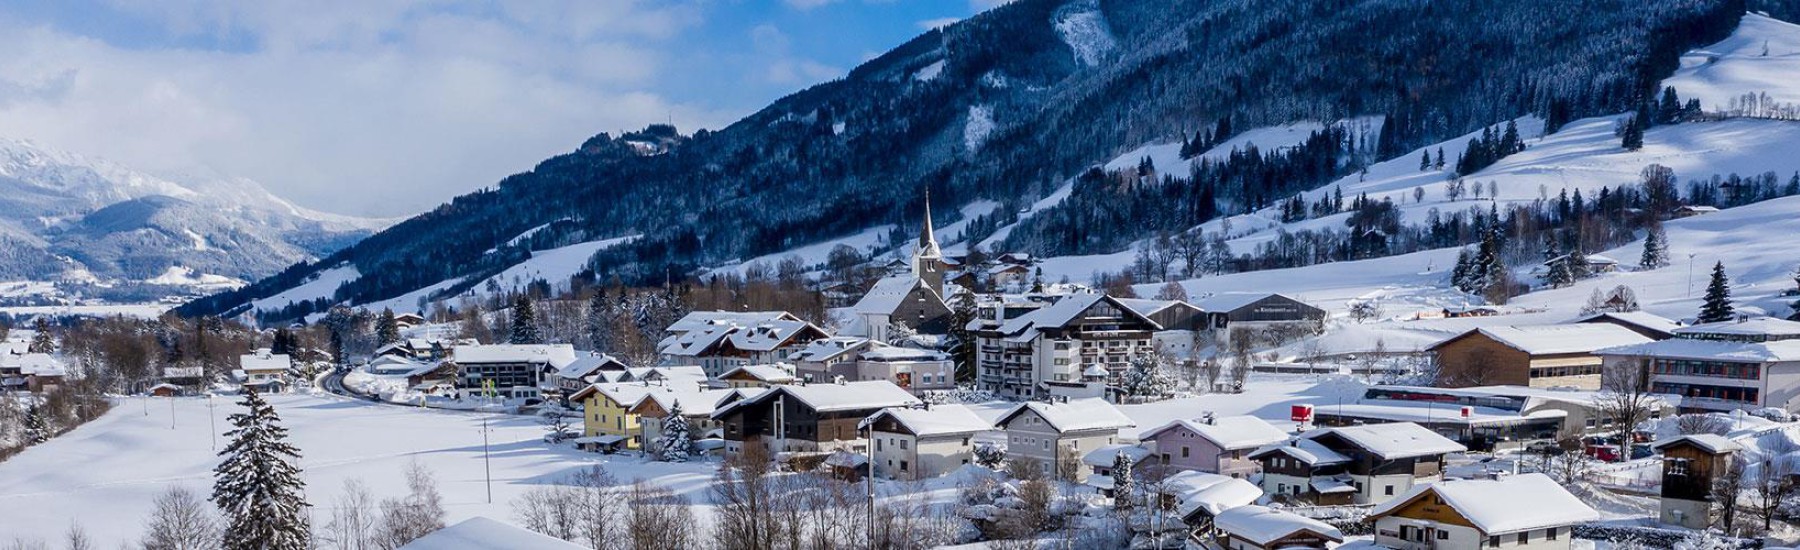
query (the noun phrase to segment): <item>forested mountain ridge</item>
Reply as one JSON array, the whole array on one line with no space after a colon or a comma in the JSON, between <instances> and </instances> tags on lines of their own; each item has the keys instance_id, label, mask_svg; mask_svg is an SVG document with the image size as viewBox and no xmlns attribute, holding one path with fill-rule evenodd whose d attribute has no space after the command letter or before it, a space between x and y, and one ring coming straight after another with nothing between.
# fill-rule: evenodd
<instances>
[{"instance_id":1,"label":"forested mountain ridge","mask_svg":"<svg viewBox=\"0 0 1800 550\"><path fill-rule=\"evenodd\" d=\"M1103 161L1145 142L1176 139L1217 142L1216 130L1379 114L1385 121L1377 143L1362 150L1328 134L1311 152L1256 155L1165 181L1154 196L1139 192L1126 201L1098 200L1120 190L1102 185L1077 186L1073 200L1031 218L1011 232L1007 247L1048 255L1113 251L1156 230L1190 227L1213 217L1263 206L1327 182L1371 161L1519 115L1535 114L1555 125L1581 116L1627 111L1644 102L1684 50L1725 36L1746 8L1741 0L1691 0L1560 2L1286 0L1266 1L1083 1L1022 0L918 37L852 71L847 77L793 94L726 128L683 136L664 126L615 137L601 133L573 151L381 232L316 263L300 264L255 285L188 304L184 313L224 313L298 285L317 272L350 264L362 275L339 287L331 301L374 302L452 280L472 285L542 249L633 234L642 238L598 251L592 271L632 282L656 281L889 223L916 224L920 191L928 187L940 208L987 198L1005 204L970 230L993 230L1026 205Z\"/></svg>"}]
</instances>

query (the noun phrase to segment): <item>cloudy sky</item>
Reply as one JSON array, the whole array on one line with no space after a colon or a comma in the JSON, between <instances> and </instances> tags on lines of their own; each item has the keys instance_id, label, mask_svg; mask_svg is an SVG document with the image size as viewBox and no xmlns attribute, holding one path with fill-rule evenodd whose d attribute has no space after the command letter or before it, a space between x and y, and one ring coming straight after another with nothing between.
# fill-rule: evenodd
<instances>
[{"instance_id":1,"label":"cloudy sky","mask_svg":"<svg viewBox=\"0 0 1800 550\"><path fill-rule=\"evenodd\" d=\"M247 177L304 206L353 215L390 216L412 214L572 148L594 134L672 120L684 131L723 126L786 93L842 75L866 58L897 45L931 26L969 16L1002 0L603 0L448 1L356 0L8 0L0 8L0 134L157 172L211 173Z\"/></svg>"}]
</instances>

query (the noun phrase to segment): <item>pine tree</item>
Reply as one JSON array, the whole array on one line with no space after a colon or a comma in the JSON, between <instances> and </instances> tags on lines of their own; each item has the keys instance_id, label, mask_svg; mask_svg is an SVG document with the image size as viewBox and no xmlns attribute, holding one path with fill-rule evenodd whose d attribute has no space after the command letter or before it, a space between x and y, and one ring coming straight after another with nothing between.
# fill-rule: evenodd
<instances>
[{"instance_id":1,"label":"pine tree","mask_svg":"<svg viewBox=\"0 0 1800 550\"><path fill-rule=\"evenodd\" d=\"M584 320L585 324L584 328L588 338L590 346L596 351L609 352L615 351L616 341L614 334L614 317L607 296L607 291L603 288L590 298Z\"/></svg>"},{"instance_id":2,"label":"pine tree","mask_svg":"<svg viewBox=\"0 0 1800 550\"><path fill-rule=\"evenodd\" d=\"M951 354L955 364L955 380L959 383L972 383L976 376L977 345L975 333L968 329L968 324L974 321L978 313L975 295L972 290L963 290L955 294L950 301L951 317L949 332L951 339Z\"/></svg>"},{"instance_id":3,"label":"pine tree","mask_svg":"<svg viewBox=\"0 0 1800 550\"><path fill-rule=\"evenodd\" d=\"M1452 285L1459 290L1466 292L1474 292L1475 288L1471 276L1473 262L1472 258L1467 249L1461 249L1452 273Z\"/></svg>"},{"instance_id":4,"label":"pine tree","mask_svg":"<svg viewBox=\"0 0 1800 550\"><path fill-rule=\"evenodd\" d=\"M1648 230L1642 255L1639 264L1640 269L1647 270L1663 267L1669 265L1669 260L1666 237L1660 224L1653 224Z\"/></svg>"},{"instance_id":5,"label":"pine tree","mask_svg":"<svg viewBox=\"0 0 1800 550\"><path fill-rule=\"evenodd\" d=\"M33 404L27 407L23 421L23 433L25 444L29 446L43 443L49 439L50 433L42 411L37 405Z\"/></svg>"},{"instance_id":6,"label":"pine tree","mask_svg":"<svg viewBox=\"0 0 1800 550\"><path fill-rule=\"evenodd\" d=\"M39 316L34 322L33 328L34 332L32 339L27 348L28 353L53 353L56 349L56 343L47 319Z\"/></svg>"},{"instance_id":7,"label":"pine tree","mask_svg":"<svg viewBox=\"0 0 1800 550\"><path fill-rule=\"evenodd\" d=\"M693 454L693 443L690 433L691 429L688 420L683 416L679 401L671 406L663 426L660 442L659 460L670 462L687 462Z\"/></svg>"},{"instance_id":8,"label":"pine tree","mask_svg":"<svg viewBox=\"0 0 1800 550\"><path fill-rule=\"evenodd\" d=\"M1705 293L1698 321L1702 323L1721 322L1734 319L1735 313L1730 297L1729 281L1722 263L1717 262L1712 272L1711 278Z\"/></svg>"},{"instance_id":9,"label":"pine tree","mask_svg":"<svg viewBox=\"0 0 1800 550\"><path fill-rule=\"evenodd\" d=\"M1115 454L1111 472L1113 487L1114 510L1122 512L1129 511L1135 504L1136 483L1134 477L1132 461L1128 455L1122 451Z\"/></svg>"},{"instance_id":10,"label":"pine tree","mask_svg":"<svg viewBox=\"0 0 1800 550\"><path fill-rule=\"evenodd\" d=\"M227 550L304 550L310 546L307 504L303 496L304 483L295 462L300 458L299 450L286 441L287 433L274 409L251 388L246 387L242 404L247 411L233 414L228 418L234 428L225 435L232 440L220 454L225 460L215 468L215 483L211 499L224 515L227 523L223 539Z\"/></svg>"},{"instance_id":11,"label":"pine tree","mask_svg":"<svg viewBox=\"0 0 1800 550\"><path fill-rule=\"evenodd\" d=\"M508 342L512 344L542 344L542 338L533 308L533 304L529 297L522 294L515 299L512 310L512 320L510 336Z\"/></svg>"},{"instance_id":12,"label":"pine tree","mask_svg":"<svg viewBox=\"0 0 1800 550\"><path fill-rule=\"evenodd\" d=\"M1423 172L1429 170L1431 166L1431 155L1429 151L1422 152L1419 168L1419 171Z\"/></svg>"},{"instance_id":13,"label":"pine tree","mask_svg":"<svg viewBox=\"0 0 1800 550\"><path fill-rule=\"evenodd\" d=\"M1442 147L1438 147L1436 154L1436 158L1434 162L1434 169L1443 170L1446 165L1445 155Z\"/></svg>"},{"instance_id":14,"label":"pine tree","mask_svg":"<svg viewBox=\"0 0 1800 550\"><path fill-rule=\"evenodd\" d=\"M1622 136L1622 144L1623 148L1629 151L1636 151L1642 149L1644 142L1644 126L1643 115L1639 114L1629 118L1623 131Z\"/></svg>"},{"instance_id":15,"label":"pine tree","mask_svg":"<svg viewBox=\"0 0 1800 550\"><path fill-rule=\"evenodd\" d=\"M1683 105L1674 87L1665 87L1658 108L1658 124L1674 124L1682 121L1683 115Z\"/></svg>"},{"instance_id":16,"label":"pine tree","mask_svg":"<svg viewBox=\"0 0 1800 550\"><path fill-rule=\"evenodd\" d=\"M394 313L391 309L384 308L376 323L376 334L377 346L384 346L395 343L400 342L400 329Z\"/></svg>"}]
</instances>

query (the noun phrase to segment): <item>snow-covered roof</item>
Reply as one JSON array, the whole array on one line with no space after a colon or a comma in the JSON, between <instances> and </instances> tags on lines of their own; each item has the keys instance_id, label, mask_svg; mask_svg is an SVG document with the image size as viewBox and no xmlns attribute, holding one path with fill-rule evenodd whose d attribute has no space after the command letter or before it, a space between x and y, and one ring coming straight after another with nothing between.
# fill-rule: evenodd
<instances>
[{"instance_id":1,"label":"snow-covered roof","mask_svg":"<svg viewBox=\"0 0 1800 550\"><path fill-rule=\"evenodd\" d=\"M591 354L579 357L572 362L558 369L558 375L562 378L573 380L582 379L600 370L624 370L628 368L625 363L609 355L599 354Z\"/></svg>"},{"instance_id":2,"label":"snow-covered roof","mask_svg":"<svg viewBox=\"0 0 1800 550\"><path fill-rule=\"evenodd\" d=\"M1720 435L1707 433L1709 434L1692 434L1679 436L1658 441L1652 445L1652 449L1659 450L1680 443L1689 443L1715 454L1719 454L1741 450L1742 446L1726 437Z\"/></svg>"},{"instance_id":3,"label":"snow-covered roof","mask_svg":"<svg viewBox=\"0 0 1800 550\"><path fill-rule=\"evenodd\" d=\"M1289 438L1288 433L1257 417L1245 415L1213 418L1210 423L1204 420L1178 419L1144 433L1139 439L1153 439L1165 431L1179 426L1197 434L1224 450L1251 449L1283 441Z\"/></svg>"},{"instance_id":4,"label":"snow-covered roof","mask_svg":"<svg viewBox=\"0 0 1800 550\"><path fill-rule=\"evenodd\" d=\"M559 369L576 361L576 353L570 344L493 344L491 345L458 345L453 348L453 356L456 363L464 365L486 363L535 363L546 364Z\"/></svg>"},{"instance_id":5,"label":"snow-covered roof","mask_svg":"<svg viewBox=\"0 0 1800 550\"><path fill-rule=\"evenodd\" d=\"M1574 404L1591 407L1596 407L1601 402L1602 392L1594 390L1583 390L1568 388L1551 388L1508 385L1493 385L1450 389L1427 387L1420 390L1436 393L1482 396L1494 396L1517 397ZM1673 406L1681 397L1672 395L1648 394L1652 406L1659 407ZM1524 409L1532 409L1537 408L1528 402ZM1403 388L1406 386L1392 386L1396 388Z\"/></svg>"},{"instance_id":6,"label":"snow-covered roof","mask_svg":"<svg viewBox=\"0 0 1800 550\"><path fill-rule=\"evenodd\" d=\"M921 288L935 296L935 291L926 286L920 278L910 275L893 275L881 279L853 306L853 310L860 314L893 314L904 302L905 298L913 292L915 288Z\"/></svg>"},{"instance_id":7,"label":"snow-covered roof","mask_svg":"<svg viewBox=\"0 0 1800 550\"><path fill-rule=\"evenodd\" d=\"M1083 455L1082 461L1085 465L1096 467L1111 467L1115 462L1116 456L1123 453L1134 465L1153 455L1150 449L1136 444L1110 444L1095 449Z\"/></svg>"},{"instance_id":8,"label":"snow-covered roof","mask_svg":"<svg viewBox=\"0 0 1800 550\"><path fill-rule=\"evenodd\" d=\"M382 356L370 361L366 369L373 374L388 375L413 376L428 373L438 368L442 364L435 362L422 362L395 356Z\"/></svg>"},{"instance_id":9,"label":"snow-covered roof","mask_svg":"<svg viewBox=\"0 0 1800 550\"><path fill-rule=\"evenodd\" d=\"M867 338L839 336L814 340L789 356L790 360L801 362L821 362L833 360L868 346L873 342Z\"/></svg>"},{"instance_id":10,"label":"snow-covered roof","mask_svg":"<svg viewBox=\"0 0 1800 550\"><path fill-rule=\"evenodd\" d=\"M1211 295L1197 300L1191 300L1191 304L1204 311L1220 313L1233 311L1272 296L1281 296L1280 294L1270 293L1240 292L1228 292Z\"/></svg>"},{"instance_id":11,"label":"snow-covered roof","mask_svg":"<svg viewBox=\"0 0 1800 550\"><path fill-rule=\"evenodd\" d=\"M1485 534L1492 536L1600 520L1598 512L1564 489L1552 479L1540 473L1507 476L1497 480L1456 480L1416 485L1404 495L1378 504L1370 513L1371 519L1391 514L1428 492L1434 493L1461 516L1472 523Z\"/></svg>"},{"instance_id":12,"label":"snow-covered roof","mask_svg":"<svg viewBox=\"0 0 1800 550\"><path fill-rule=\"evenodd\" d=\"M1341 464L1351 462L1349 458L1311 439L1298 437L1283 443L1267 445L1251 452L1247 457L1254 459L1277 453L1282 453L1299 460L1310 466L1317 466Z\"/></svg>"},{"instance_id":13,"label":"snow-covered roof","mask_svg":"<svg viewBox=\"0 0 1800 550\"><path fill-rule=\"evenodd\" d=\"M1180 516L1186 517L1202 509L1213 516L1229 509L1251 504L1263 496L1263 492L1257 485L1246 480L1218 474L1190 471L1182 471L1166 478L1163 483L1163 494L1174 496L1179 503L1177 509Z\"/></svg>"},{"instance_id":14,"label":"snow-covered roof","mask_svg":"<svg viewBox=\"0 0 1800 550\"><path fill-rule=\"evenodd\" d=\"M710 415L717 408L717 404L725 397L744 391L737 389L707 389L661 386L644 394L634 407L641 406L652 400L665 411L671 410L678 402L682 410L683 416L694 417Z\"/></svg>"},{"instance_id":15,"label":"snow-covered roof","mask_svg":"<svg viewBox=\"0 0 1800 550\"><path fill-rule=\"evenodd\" d=\"M719 325L748 325L766 321L789 320L799 320L799 318L785 311L760 311L744 312L722 311L694 311L684 316L664 330L674 333L683 333Z\"/></svg>"},{"instance_id":16,"label":"snow-covered roof","mask_svg":"<svg viewBox=\"0 0 1800 550\"><path fill-rule=\"evenodd\" d=\"M1754 342L1738 342L1678 338L1634 345L1611 347L1597 350L1595 354L1606 355L1640 356L1676 359L1691 359L1754 362L1773 362L1800 361L1800 340L1787 340L1760 343Z\"/></svg>"},{"instance_id":17,"label":"snow-covered roof","mask_svg":"<svg viewBox=\"0 0 1800 550\"><path fill-rule=\"evenodd\" d=\"M1556 409L1540 409L1527 414L1485 406L1468 406L1469 413L1466 417L1461 414L1464 406L1423 401L1378 399L1349 404L1334 405L1318 409L1318 414L1335 416L1409 423L1416 422L1478 426L1514 423L1526 418L1551 417L1567 417L1567 411Z\"/></svg>"},{"instance_id":18,"label":"snow-covered roof","mask_svg":"<svg viewBox=\"0 0 1800 550\"><path fill-rule=\"evenodd\" d=\"M1275 510L1259 505L1245 505L1219 512L1213 520L1215 528L1238 538L1247 540L1259 546L1263 546L1303 531L1313 533L1341 543L1344 537L1340 530L1323 522L1288 512Z\"/></svg>"},{"instance_id":19,"label":"snow-covered roof","mask_svg":"<svg viewBox=\"0 0 1800 550\"><path fill-rule=\"evenodd\" d=\"M1467 451L1466 447L1417 424L1406 422L1395 422L1380 424L1325 428L1304 434L1303 437L1314 438L1331 433L1384 459L1395 459Z\"/></svg>"},{"instance_id":20,"label":"snow-covered roof","mask_svg":"<svg viewBox=\"0 0 1800 550\"><path fill-rule=\"evenodd\" d=\"M1481 327L1450 338L1433 345L1430 349L1435 349L1447 343L1478 333L1505 345L1532 355L1546 355L1580 353L1587 353L1603 348L1651 342L1650 338L1620 326L1602 323L1598 324L1579 324Z\"/></svg>"},{"instance_id":21,"label":"snow-covered roof","mask_svg":"<svg viewBox=\"0 0 1800 550\"><path fill-rule=\"evenodd\" d=\"M933 361L948 360L950 356L939 351L898 346L879 343L875 343L862 352L860 358L864 360L882 362L915 361Z\"/></svg>"},{"instance_id":22,"label":"snow-covered roof","mask_svg":"<svg viewBox=\"0 0 1800 550\"><path fill-rule=\"evenodd\" d=\"M793 397L818 412L845 411L919 405L920 401L908 391L886 380L872 380L836 383L818 383L798 385L785 385L770 387L746 401L767 401L783 395Z\"/></svg>"},{"instance_id":23,"label":"snow-covered roof","mask_svg":"<svg viewBox=\"0 0 1800 550\"><path fill-rule=\"evenodd\" d=\"M1113 405L1100 398L1082 398L1050 403L1033 401L1019 404L1002 416L996 424L1003 426L1022 412L1029 410L1040 416L1054 428L1060 432L1096 430L1116 430L1136 426L1133 421Z\"/></svg>"},{"instance_id":24,"label":"snow-covered roof","mask_svg":"<svg viewBox=\"0 0 1800 550\"><path fill-rule=\"evenodd\" d=\"M793 366L788 364L764 364L762 365L747 365L738 367L721 375L719 379L734 379L745 376L758 381L768 383L790 383L797 380Z\"/></svg>"},{"instance_id":25,"label":"snow-covered roof","mask_svg":"<svg viewBox=\"0 0 1800 550\"><path fill-rule=\"evenodd\" d=\"M791 340L809 330L822 335L827 335L824 331L808 322L796 320L778 320L758 323L754 325L739 327L728 334L727 339L733 348L746 351L771 351L789 344Z\"/></svg>"},{"instance_id":26,"label":"snow-covered roof","mask_svg":"<svg viewBox=\"0 0 1800 550\"><path fill-rule=\"evenodd\" d=\"M1580 323L1592 322L1601 319L1612 319L1627 324L1671 334L1682 326L1677 321L1642 311L1634 311L1630 312L1601 312L1588 315L1579 318L1574 321Z\"/></svg>"},{"instance_id":27,"label":"snow-covered roof","mask_svg":"<svg viewBox=\"0 0 1800 550\"><path fill-rule=\"evenodd\" d=\"M484 550L496 548L505 548L515 550L579 550L585 547L485 517L477 516L438 530L402 546L400 550Z\"/></svg>"},{"instance_id":28,"label":"snow-covered roof","mask_svg":"<svg viewBox=\"0 0 1800 550\"><path fill-rule=\"evenodd\" d=\"M1687 337L1702 335L1740 336L1752 336L1800 338L1800 322L1790 321L1773 317L1756 317L1748 319L1698 324L1677 329L1672 332Z\"/></svg>"},{"instance_id":29,"label":"snow-covered roof","mask_svg":"<svg viewBox=\"0 0 1800 550\"><path fill-rule=\"evenodd\" d=\"M250 372L284 371L291 366L290 357L285 354L275 354L266 349L260 349L252 353L240 355L239 369Z\"/></svg>"},{"instance_id":30,"label":"snow-covered roof","mask_svg":"<svg viewBox=\"0 0 1800 550\"><path fill-rule=\"evenodd\" d=\"M1164 300L1132 298L1119 298L1118 301L1125 306L1142 315L1149 316L1164 309L1185 303L1177 300Z\"/></svg>"},{"instance_id":31,"label":"snow-covered roof","mask_svg":"<svg viewBox=\"0 0 1800 550\"><path fill-rule=\"evenodd\" d=\"M887 408L877 412L859 423L859 429L864 428L884 417L893 419L915 435L921 437L969 434L994 430L994 426L983 419L966 406L954 404L934 405L927 409L911 408Z\"/></svg>"},{"instance_id":32,"label":"snow-covered roof","mask_svg":"<svg viewBox=\"0 0 1800 550\"><path fill-rule=\"evenodd\" d=\"M1117 300L1099 292L1078 292L1059 297L1055 302L1047 306L1036 309L1004 322L1000 328L1000 332L1029 339L1032 335L1031 331L1047 328L1063 327L1079 317L1090 308L1103 301L1110 301L1124 314L1133 315L1153 327L1160 328L1156 323L1131 308L1119 304Z\"/></svg>"}]
</instances>

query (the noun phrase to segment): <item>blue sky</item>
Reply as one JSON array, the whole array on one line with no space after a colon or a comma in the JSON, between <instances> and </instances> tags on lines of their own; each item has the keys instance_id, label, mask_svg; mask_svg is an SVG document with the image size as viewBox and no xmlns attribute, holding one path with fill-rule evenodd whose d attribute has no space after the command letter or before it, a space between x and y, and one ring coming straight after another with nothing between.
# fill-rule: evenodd
<instances>
[{"instance_id":1,"label":"blue sky","mask_svg":"<svg viewBox=\"0 0 1800 550\"><path fill-rule=\"evenodd\" d=\"M304 206L346 214L392 216L416 212L524 169L601 131L617 131L672 119L682 130L722 126L785 94L834 77L934 25L969 16L1004 0L793 0L731 1L546 0L525 2L372 0L258 1L204 0L13 0L0 5L0 107L0 134L152 171L217 174L250 178Z\"/></svg>"}]
</instances>

